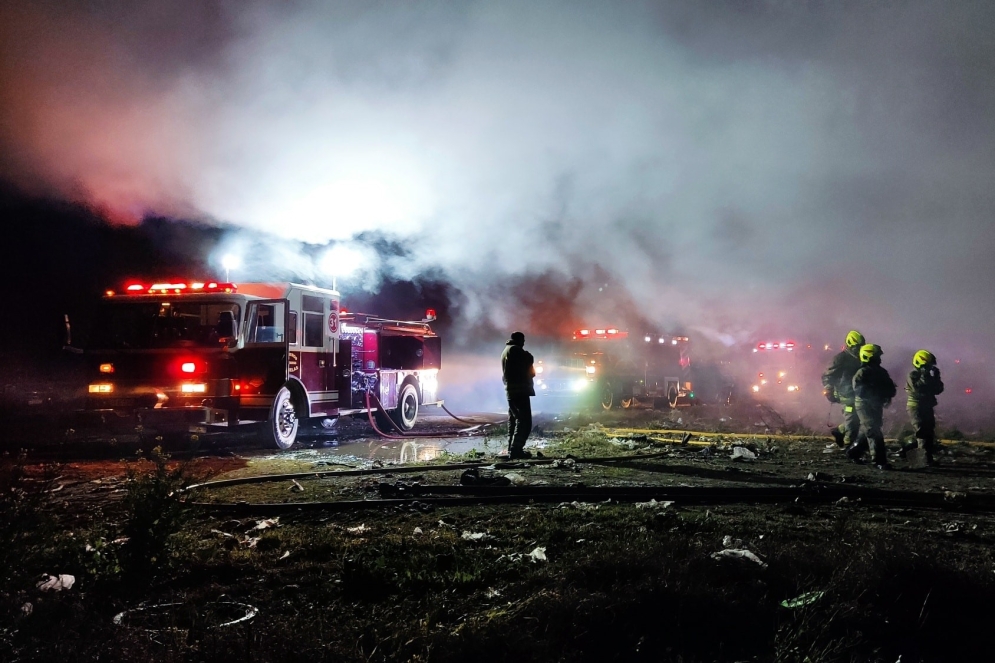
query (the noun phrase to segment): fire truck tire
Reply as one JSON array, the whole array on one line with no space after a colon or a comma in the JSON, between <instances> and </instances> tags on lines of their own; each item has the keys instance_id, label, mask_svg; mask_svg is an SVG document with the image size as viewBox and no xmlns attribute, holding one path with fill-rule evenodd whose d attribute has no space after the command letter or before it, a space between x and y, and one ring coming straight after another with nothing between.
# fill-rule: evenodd
<instances>
[{"instance_id":1,"label":"fire truck tire","mask_svg":"<svg viewBox=\"0 0 995 663\"><path fill-rule=\"evenodd\" d=\"M616 398L614 387L611 383L607 381L602 384L600 400L602 408L605 410L610 410L615 406Z\"/></svg>"},{"instance_id":2,"label":"fire truck tire","mask_svg":"<svg viewBox=\"0 0 995 663\"><path fill-rule=\"evenodd\" d=\"M267 436L280 450L289 450L296 441L299 425L293 395L288 387L282 387L274 400L267 426Z\"/></svg>"},{"instance_id":3,"label":"fire truck tire","mask_svg":"<svg viewBox=\"0 0 995 663\"><path fill-rule=\"evenodd\" d=\"M402 387L398 397L398 404L391 416L401 429L405 431L411 430L415 426L419 411L419 404L418 391L415 385L410 382L405 382Z\"/></svg>"},{"instance_id":4,"label":"fire truck tire","mask_svg":"<svg viewBox=\"0 0 995 663\"><path fill-rule=\"evenodd\" d=\"M620 398L619 403L622 409L630 409L634 405L635 401L634 397L630 394L626 395L622 395Z\"/></svg>"}]
</instances>

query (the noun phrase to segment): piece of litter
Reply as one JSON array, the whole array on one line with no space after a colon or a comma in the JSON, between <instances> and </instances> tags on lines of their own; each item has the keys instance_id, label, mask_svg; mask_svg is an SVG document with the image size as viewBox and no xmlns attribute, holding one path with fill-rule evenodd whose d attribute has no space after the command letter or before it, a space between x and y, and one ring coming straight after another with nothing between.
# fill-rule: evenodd
<instances>
[{"instance_id":1,"label":"piece of litter","mask_svg":"<svg viewBox=\"0 0 995 663\"><path fill-rule=\"evenodd\" d=\"M290 555L290 551L285 551L281 557L278 559L282 560L288 558Z\"/></svg>"},{"instance_id":2,"label":"piece of litter","mask_svg":"<svg viewBox=\"0 0 995 663\"><path fill-rule=\"evenodd\" d=\"M485 598L491 599L493 598L497 598L501 596L501 592L499 590L492 588L488 588L485 594Z\"/></svg>"},{"instance_id":3,"label":"piece of litter","mask_svg":"<svg viewBox=\"0 0 995 663\"><path fill-rule=\"evenodd\" d=\"M484 541L494 539L495 537L489 534L482 532L475 532L463 531L461 537L463 540L472 541Z\"/></svg>"},{"instance_id":4,"label":"piece of litter","mask_svg":"<svg viewBox=\"0 0 995 663\"><path fill-rule=\"evenodd\" d=\"M48 575L45 579L36 583L36 587L42 591L59 591L71 589L75 582L75 576L68 574L61 574L57 576Z\"/></svg>"},{"instance_id":5,"label":"piece of litter","mask_svg":"<svg viewBox=\"0 0 995 663\"><path fill-rule=\"evenodd\" d=\"M654 498L647 502L640 502L635 504L636 509L649 510L663 510L668 508L675 503L672 501L658 501Z\"/></svg>"},{"instance_id":6,"label":"piece of litter","mask_svg":"<svg viewBox=\"0 0 995 663\"><path fill-rule=\"evenodd\" d=\"M780 606L791 609L807 606L819 600L826 593L823 591L813 591L804 593L792 599L788 599L781 602Z\"/></svg>"},{"instance_id":7,"label":"piece of litter","mask_svg":"<svg viewBox=\"0 0 995 663\"><path fill-rule=\"evenodd\" d=\"M733 460L754 460L758 457L756 453L744 447L738 446L733 448L730 458Z\"/></svg>"},{"instance_id":8,"label":"piece of litter","mask_svg":"<svg viewBox=\"0 0 995 663\"><path fill-rule=\"evenodd\" d=\"M350 534L356 535L360 535L372 529L363 524L353 527L349 527L345 530Z\"/></svg>"},{"instance_id":9,"label":"piece of litter","mask_svg":"<svg viewBox=\"0 0 995 663\"><path fill-rule=\"evenodd\" d=\"M599 509L600 505L575 501L568 503L565 502L558 505L558 508L565 509L572 508L587 511L591 511Z\"/></svg>"},{"instance_id":10,"label":"piece of litter","mask_svg":"<svg viewBox=\"0 0 995 663\"><path fill-rule=\"evenodd\" d=\"M292 485L290 489L293 492L304 492L303 486L297 481L292 479Z\"/></svg>"},{"instance_id":11,"label":"piece of litter","mask_svg":"<svg viewBox=\"0 0 995 663\"><path fill-rule=\"evenodd\" d=\"M279 517L269 519L265 519L256 521L256 525L249 530L249 532L263 530L279 526Z\"/></svg>"},{"instance_id":12,"label":"piece of litter","mask_svg":"<svg viewBox=\"0 0 995 663\"><path fill-rule=\"evenodd\" d=\"M415 536L418 536L423 534L423 530L419 527L415 527L412 534Z\"/></svg>"},{"instance_id":13,"label":"piece of litter","mask_svg":"<svg viewBox=\"0 0 995 663\"><path fill-rule=\"evenodd\" d=\"M711 555L712 558L717 560L724 559L745 559L753 562L761 566L761 568L766 568L767 564L760 559L760 558L750 551L745 549L725 549Z\"/></svg>"},{"instance_id":14,"label":"piece of litter","mask_svg":"<svg viewBox=\"0 0 995 663\"><path fill-rule=\"evenodd\" d=\"M529 555L529 556L533 562L547 561L546 551L546 547L536 547Z\"/></svg>"},{"instance_id":15,"label":"piece of litter","mask_svg":"<svg viewBox=\"0 0 995 663\"><path fill-rule=\"evenodd\" d=\"M729 535L725 535L723 538L722 544L724 548L739 548L743 545L743 541L741 539L735 538Z\"/></svg>"},{"instance_id":16,"label":"piece of litter","mask_svg":"<svg viewBox=\"0 0 995 663\"><path fill-rule=\"evenodd\" d=\"M522 475L512 472L502 475L510 481L512 485L521 485L526 483L526 479Z\"/></svg>"}]
</instances>

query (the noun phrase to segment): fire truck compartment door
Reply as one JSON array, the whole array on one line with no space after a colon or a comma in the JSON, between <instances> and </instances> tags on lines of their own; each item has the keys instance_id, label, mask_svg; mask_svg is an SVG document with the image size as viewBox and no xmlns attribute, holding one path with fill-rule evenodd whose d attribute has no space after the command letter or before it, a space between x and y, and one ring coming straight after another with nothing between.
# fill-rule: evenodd
<instances>
[{"instance_id":1,"label":"fire truck compartment door","mask_svg":"<svg viewBox=\"0 0 995 663\"><path fill-rule=\"evenodd\" d=\"M256 395L275 395L285 383L288 376L289 304L287 299L250 301L247 307L245 322L242 326L245 334L244 347L237 352L239 381L243 403Z\"/></svg>"}]
</instances>

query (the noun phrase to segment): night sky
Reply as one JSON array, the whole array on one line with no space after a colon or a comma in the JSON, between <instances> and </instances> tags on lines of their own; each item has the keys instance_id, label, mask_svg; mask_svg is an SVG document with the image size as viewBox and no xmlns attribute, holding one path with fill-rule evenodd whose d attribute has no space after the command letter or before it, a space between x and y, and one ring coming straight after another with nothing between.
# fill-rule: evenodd
<instances>
[{"instance_id":1,"label":"night sky","mask_svg":"<svg viewBox=\"0 0 995 663\"><path fill-rule=\"evenodd\" d=\"M956 358L983 367L995 342L995 186L995 4L988 2L517 2L151 2L40 0L0 5L0 179L4 180L4 281L27 286L39 271L50 295L38 315L76 305L78 290L97 294L125 274L191 268L220 271L221 255L237 252L244 262L231 279L293 278L329 284L320 267L325 248L338 245L360 253L364 267L338 281L344 291L382 306L432 303L446 309L449 341L458 347L499 340L513 327L532 333L560 332L576 323L646 325L692 333L702 347L734 347L773 337L839 342L855 326L902 366L917 347L933 349L943 367Z\"/></svg>"}]
</instances>

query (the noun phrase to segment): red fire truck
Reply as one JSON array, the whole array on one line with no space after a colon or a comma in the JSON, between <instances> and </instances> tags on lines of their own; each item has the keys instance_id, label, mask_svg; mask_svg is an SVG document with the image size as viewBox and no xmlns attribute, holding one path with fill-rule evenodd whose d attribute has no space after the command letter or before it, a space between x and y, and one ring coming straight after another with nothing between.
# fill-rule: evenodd
<instances>
[{"instance_id":1,"label":"red fire truck","mask_svg":"<svg viewBox=\"0 0 995 663\"><path fill-rule=\"evenodd\" d=\"M689 337L652 334L635 336L616 328L577 329L569 342L536 363L536 392L541 397L571 397L577 401L598 404L606 410L619 406L629 408L637 401L644 401L654 405L668 404L671 408L693 404L694 398L690 374Z\"/></svg>"},{"instance_id":2,"label":"red fire truck","mask_svg":"<svg viewBox=\"0 0 995 663\"><path fill-rule=\"evenodd\" d=\"M128 284L121 292L108 291L102 301L86 351L89 378L87 410L104 414L104 419L133 418L146 430L225 431L244 424L264 425L267 439L281 449L290 449L297 437L300 421L366 412L373 407L380 422L406 431L414 426L421 405L437 403L437 374L441 364L441 340L429 326L435 312L422 321L399 321L340 311L338 291L290 283L165 282Z\"/></svg>"}]
</instances>

